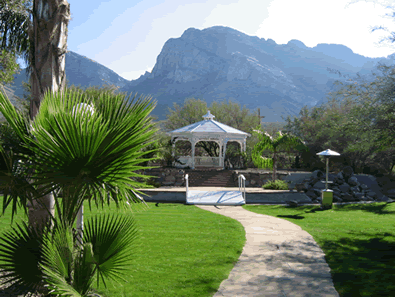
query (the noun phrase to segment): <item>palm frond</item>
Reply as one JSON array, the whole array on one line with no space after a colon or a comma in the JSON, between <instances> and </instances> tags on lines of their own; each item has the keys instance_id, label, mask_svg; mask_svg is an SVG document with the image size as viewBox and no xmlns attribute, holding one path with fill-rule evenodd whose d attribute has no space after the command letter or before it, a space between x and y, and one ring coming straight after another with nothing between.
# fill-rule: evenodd
<instances>
[{"instance_id":1,"label":"palm frond","mask_svg":"<svg viewBox=\"0 0 395 297\"><path fill-rule=\"evenodd\" d=\"M58 222L49 234L44 237L43 252L43 256L44 260L42 266L50 267L52 271L56 273L66 280L66 282L70 283L72 278L73 265L73 261L75 252L74 247L74 240L71 226L68 226L64 223L59 223L60 220L57 220Z\"/></svg>"},{"instance_id":2,"label":"palm frond","mask_svg":"<svg viewBox=\"0 0 395 297\"><path fill-rule=\"evenodd\" d=\"M42 235L38 233L34 228L29 228L25 222L18 224L10 230L1 235L0 250L0 268L4 273L0 278L6 279L5 283L15 283L14 285L25 287L29 291L34 292L42 285L43 275L38 265L38 264L42 262Z\"/></svg>"},{"instance_id":3,"label":"palm frond","mask_svg":"<svg viewBox=\"0 0 395 297\"><path fill-rule=\"evenodd\" d=\"M126 275L133 255L133 250L137 236L137 228L133 216L116 214L116 215L99 216L92 218L86 223L86 227L84 235L84 243L91 243L93 251L94 259L97 271L97 280L99 285L99 279L101 279L106 287L105 279L112 279L116 281L123 279L121 275Z\"/></svg>"},{"instance_id":4,"label":"palm frond","mask_svg":"<svg viewBox=\"0 0 395 297\"><path fill-rule=\"evenodd\" d=\"M84 244L80 255L76 259L73 286L76 290L85 296L90 292L94 278L96 270L95 264L92 244L89 242Z\"/></svg>"},{"instance_id":5,"label":"palm frond","mask_svg":"<svg viewBox=\"0 0 395 297\"><path fill-rule=\"evenodd\" d=\"M86 296L87 291L90 289L90 285L93 281L90 277L82 279L77 279L81 276L75 274L75 270L80 267L81 249L76 243L76 239L73 233L71 226L57 218L56 223L52 231L45 236L43 247L43 260L40 266L43 272L46 285L50 291L50 293L75 297ZM84 288L75 285L82 282L88 287Z\"/></svg>"},{"instance_id":6,"label":"palm frond","mask_svg":"<svg viewBox=\"0 0 395 297\"><path fill-rule=\"evenodd\" d=\"M45 286L49 289L49 293L52 294L57 294L61 296L76 297L85 297L78 293L78 292L74 287L65 281L64 278L57 273L53 271L52 271L50 267L45 266L41 268L45 274L45 280L47 284Z\"/></svg>"},{"instance_id":7,"label":"palm frond","mask_svg":"<svg viewBox=\"0 0 395 297\"><path fill-rule=\"evenodd\" d=\"M256 129L252 131L254 132L253 133L257 134L259 139L257 144L254 147L252 151L251 155L254 165L258 167L259 168L273 168L273 159L271 158L266 158L262 157L262 155L263 151L268 150L274 152L275 148L273 139L267 132L263 133L263 132L257 129Z\"/></svg>"},{"instance_id":8,"label":"palm frond","mask_svg":"<svg viewBox=\"0 0 395 297\"><path fill-rule=\"evenodd\" d=\"M30 19L31 10L26 7L27 6L22 7L20 1L11 4L7 1L0 1L0 33L2 37L1 49L5 49L8 51L16 52L21 54L27 52L29 49L29 31L32 27L32 23Z\"/></svg>"},{"instance_id":9,"label":"palm frond","mask_svg":"<svg viewBox=\"0 0 395 297\"><path fill-rule=\"evenodd\" d=\"M0 96L0 111L15 132L17 136L21 142L27 144L31 144L33 140L30 132L30 128L26 117L18 110L12 104L6 94L4 89L1 85Z\"/></svg>"},{"instance_id":10,"label":"palm frond","mask_svg":"<svg viewBox=\"0 0 395 297\"><path fill-rule=\"evenodd\" d=\"M1 144L0 146L0 151L4 159L7 169L3 170L0 170L0 178L2 181L0 188L3 192L3 207L2 212L4 216L5 211L10 204L12 204L11 222L13 222L14 215L16 214L19 207L21 207L27 215L27 210L26 205L28 201L32 201L31 193L36 193L34 194L39 195L37 191L30 185L26 177L30 172L24 167L20 165L20 161L12 150L7 152L5 152Z\"/></svg>"},{"instance_id":11,"label":"palm frond","mask_svg":"<svg viewBox=\"0 0 395 297\"><path fill-rule=\"evenodd\" d=\"M292 148L297 148L301 150L307 149L301 140L297 137L290 134L280 134L280 136L276 139L275 144L274 144L276 148L281 149L289 150Z\"/></svg>"},{"instance_id":12,"label":"palm frond","mask_svg":"<svg viewBox=\"0 0 395 297\"><path fill-rule=\"evenodd\" d=\"M147 195L135 189L142 184L132 181L130 177L141 177L147 179L152 177L138 174L133 171L155 167L139 166L139 164L156 158L142 158L146 155L159 150L157 148L143 152L142 148L151 144L154 140L150 141L156 131L148 116L153 107L146 108L148 100L134 104L121 101L122 97L103 96L94 108L95 112L88 116L80 111L75 114L71 113L72 107L84 102L92 101L78 93L67 92L54 94L47 92L41 105L32 127L33 134L36 138L36 147L31 147L34 154L35 173L33 185L37 186L41 185L48 193L55 188L71 189L77 185L81 185L79 190L90 194L83 197L89 200L98 200L103 199L103 190L112 195L110 198L107 194L108 203L111 197L116 203L129 201L141 202L135 194ZM73 195L62 199L68 199L75 206L82 203L81 195ZM75 218L78 209L74 206L74 214L62 213L67 218ZM100 194L98 188L103 188ZM114 98L115 102L110 102Z\"/></svg>"}]
</instances>

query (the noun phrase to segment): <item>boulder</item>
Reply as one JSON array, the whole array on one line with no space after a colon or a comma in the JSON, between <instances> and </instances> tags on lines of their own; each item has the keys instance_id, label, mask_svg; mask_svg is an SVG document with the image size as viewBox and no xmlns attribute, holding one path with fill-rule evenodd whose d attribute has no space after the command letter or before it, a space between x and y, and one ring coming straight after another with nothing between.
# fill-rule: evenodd
<instances>
[{"instance_id":1,"label":"boulder","mask_svg":"<svg viewBox=\"0 0 395 297\"><path fill-rule=\"evenodd\" d=\"M374 176L366 175L355 175L351 166L345 166L342 171L336 174L328 174L328 180L334 182L327 185L329 189L333 190L333 196L334 202L375 201L383 202L384 201L391 202L395 197L395 183L388 178L381 178L379 184ZM325 186L326 174L320 170L315 170L309 179L305 179L302 183L298 183L294 186L299 192L303 192L315 202L321 203L321 193Z\"/></svg>"},{"instance_id":2,"label":"boulder","mask_svg":"<svg viewBox=\"0 0 395 297\"><path fill-rule=\"evenodd\" d=\"M388 190L387 192L387 196L390 198L395 199L395 187L393 188Z\"/></svg>"},{"instance_id":3,"label":"boulder","mask_svg":"<svg viewBox=\"0 0 395 297\"><path fill-rule=\"evenodd\" d=\"M343 174L344 179L348 180L354 173L354 172L351 166L348 166L344 167L342 171L342 176Z\"/></svg>"},{"instance_id":4,"label":"boulder","mask_svg":"<svg viewBox=\"0 0 395 297\"><path fill-rule=\"evenodd\" d=\"M289 207L297 207L298 206L298 202L297 201L291 200L292 201L288 201L286 202Z\"/></svg>"}]
</instances>

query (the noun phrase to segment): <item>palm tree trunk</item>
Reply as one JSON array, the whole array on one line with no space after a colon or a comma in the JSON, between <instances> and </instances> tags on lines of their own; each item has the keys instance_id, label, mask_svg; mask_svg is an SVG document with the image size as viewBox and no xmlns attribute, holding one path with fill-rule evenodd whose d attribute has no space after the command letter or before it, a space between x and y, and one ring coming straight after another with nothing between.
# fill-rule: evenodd
<instances>
[{"instance_id":1,"label":"palm tree trunk","mask_svg":"<svg viewBox=\"0 0 395 297\"><path fill-rule=\"evenodd\" d=\"M30 46L31 68L29 69L31 82L31 91L32 97L30 105L30 117L33 121L38 112L45 93L49 88L53 93L64 90L66 78L65 69L65 59L67 48L67 32L68 22L70 18L70 4L65 0L34 0L33 9L33 30L29 35L31 47ZM28 203L29 211L29 225L33 227L41 227L43 222L49 219L55 214L54 202L54 194L50 193L38 199L32 204ZM46 208L50 209L50 213L47 212Z\"/></svg>"}]
</instances>

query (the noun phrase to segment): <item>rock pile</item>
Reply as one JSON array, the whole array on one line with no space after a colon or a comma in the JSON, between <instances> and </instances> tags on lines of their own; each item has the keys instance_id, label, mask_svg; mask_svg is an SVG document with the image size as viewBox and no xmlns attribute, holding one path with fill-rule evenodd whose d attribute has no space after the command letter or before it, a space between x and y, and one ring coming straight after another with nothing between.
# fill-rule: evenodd
<instances>
[{"instance_id":1,"label":"rock pile","mask_svg":"<svg viewBox=\"0 0 395 297\"><path fill-rule=\"evenodd\" d=\"M328 181L333 182L328 185L328 189L333 190L333 202L377 201L389 202L394 201L395 197L395 183L390 181L380 187L377 179L370 175L364 176L358 175L354 175L353 169L349 166L345 166L343 170L336 175L334 174L328 174ZM325 187L326 173L319 170L315 170L309 179L304 180L303 182L295 185L295 187L298 192L303 191L311 199L313 203L322 203L321 192ZM362 182L362 180L366 180L367 177L371 180L370 186Z\"/></svg>"}]
</instances>

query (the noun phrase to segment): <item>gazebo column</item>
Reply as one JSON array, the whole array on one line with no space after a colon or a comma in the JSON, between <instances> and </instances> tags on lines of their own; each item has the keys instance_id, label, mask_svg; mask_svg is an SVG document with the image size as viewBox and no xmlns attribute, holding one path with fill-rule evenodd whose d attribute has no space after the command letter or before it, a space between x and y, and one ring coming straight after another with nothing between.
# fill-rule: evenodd
<instances>
[{"instance_id":1,"label":"gazebo column","mask_svg":"<svg viewBox=\"0 0 395 297\"><path fill-rule=\"evenodd\" d=\"M220 151L219 152L219 166L223 166L224 164L223 155L222 157L223 147L223 141L224 140L220 139L219 144Z\"/></svg>"},{"instance_id":2,"label":"gazebo column","mask_svg":"<svg viewBox=\"0 0 395 297\"><path fill-rule=\"evenodd\" d=\"M224 142L223 158L223 169L225 169L224 161L226 152L227 140L228 142L227 138Z\"/></svg>"},{"instance_id":3,"label":"gazebo column","mask_svg":"<svg viewBox=\"0 0 395 297\"><path fill-rule=\"evenodd\" d=\"M172 145L172 156L174 159L175 155L175 140L174 143ZM174 136L172 139L172 143L174 138Z\"/></svg>"},{"instance_id":4,"label":"gazebo column","mask_svg":"<svg viewBox=\"0 0 395 297\"><path fill-rule=\"evenodd\" d=\"M195 139L192 139L191 143L192 147L192 169L195 169L195 142L196 144Z\"/></svg>"},{"instance_id":5,"label":"gazebo column","mask_svg":"<svg viewBox=\"0 0 395 297\"><path fill-rule=\"evenodd\" d=\"M243 147L242 148L242 152L246 152L246 140L244 139L243 143L242 141ZM241 164L242 162L242 167L244 167L244 164L243 159L242 157L242 161Z\"/></svg>"}]
</instances>

